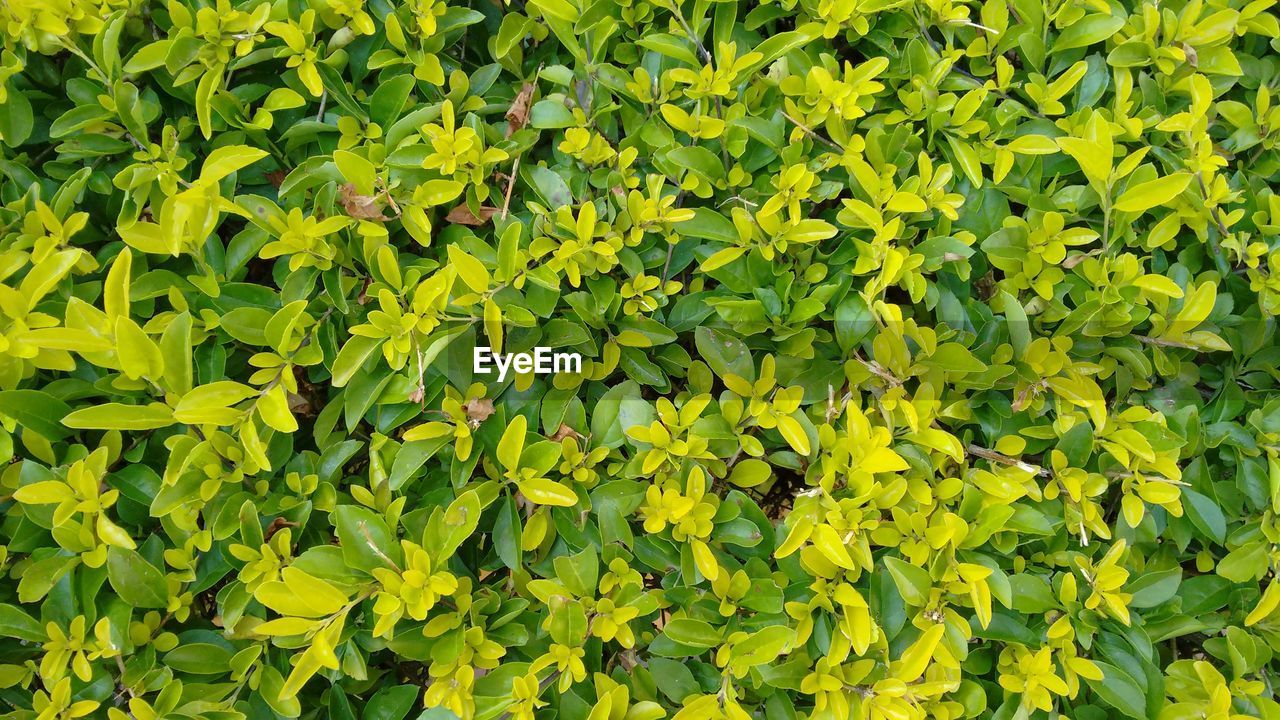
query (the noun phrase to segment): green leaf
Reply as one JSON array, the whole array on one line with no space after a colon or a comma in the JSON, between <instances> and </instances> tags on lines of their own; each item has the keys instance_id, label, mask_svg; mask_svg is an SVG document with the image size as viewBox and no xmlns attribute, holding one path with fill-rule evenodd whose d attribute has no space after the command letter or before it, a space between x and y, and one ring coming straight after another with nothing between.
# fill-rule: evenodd
<instances>
[{"instance_id":1,"label":"green leaf","mask_svg":"<svg viewBox=\"0 0 1280 720\"><path fill-rule=\"evenodd\" d=\"M656 416L653 406L642 398L639 384L629 380L612 387L595 403L591 418L591 432L594 442L600 446L611 448L620 447L626 440L625 434L628 429L638 426L647 426Z\"/></svg>"},{"instance_id":2,"label":"green leaf","mask_svg":"<svg viewBox=\"0 0 1280 720\"><path fill-rule=\"evenodd\" d=\"M701 359L721 378L734 374L752 383L755 379L755 367L746 345L738 338L719 330L707 327L699 327L695 332L695 343Z\"/></svg>"},{"instance_id":3,"label":"green leaf","mask_svg":"<svg viewBox=\"0 0 1280 720\"><path fill-rule=\"evenodd\" d=\"M889 572L903 599L909 606L923 607L927 602L933 583L929 573L923 568L891 556L885 556L884 561L886 568Z\"/></svg>"},{"instance_id":4,"label":"green leaf","mask_svg":"<svg viewBox=\"0 0 1280 720\"><path fill-rule=\"evenodd\" d=\"M1157 606L1172 598L1177 592L1182 580L1182 572L1180 568L1174 568L1169 570L1143 573L1126 586L1125 591L1131 594L1132 598L1129 603L1130 607L1139 609Z\"/></svg>"},{"instance_id":5,"label":"green leaf","mask_svg":"<svg viewBox=\"0 0 1280 720\"><path fill-rule=\"evenodd\" d=\"M45 643L48 639L45 628L34 618L18 607L10 604L0 604L0 635L34 643Z\"/></svg>"},{"instance_id":6,"label":"green leaf","mask_svg":"<svg viewBox=\"0 0 1280 720\"><path fill-rule=\"evenodd\" d=\"M403 559L400 546L383 518L369 510L355 505L339 505L333 514L335 531L342 549L343 556L350 567L368 573L377 568L393 569L402 566Z\"/></svg>"},{"instance_id":7,"label":"green leaf","mask_svg":"<svg viewBox=\"0 0 1280 720\"><path fill-rule=\"evenodd\" d=\"M529 118L529 123L532 127L542 129L555 129L571 127L577 124L572 113L561 101L550 98L544 98L533 105Z\"/></svg>"},{"instance_id":8,"label":"green leaf","mask_svg":"<svg viewBox=\"0 0 1280 720\"><path fill-rule=\"evenodd\" d=\"M63 419L71 410L67 404L45 392L34 390L8 390L0 392L0 413L14 419L19 426L39 434L49 440L59 440L70 434L63 425Z\"/></svg>"},{"instance_id":9,"label":"green leaf","mask_svg":"<svg viewBox=\"0 0 1280 720\"><path fill-rule=\"evenodd\" d=\"M1087 15L1068 25L1058 36L1051 51L1055 53L1087 46L1101 42L1111 37L1125 24L1126 17L1118 12Z\"/></svg>"},{"instance_id":10,"label":"green leaf","mask_svg":"<svg viewBox=\"0 0 1280 720\"><path fill-rule=\"evenodd\" d=\"M135 551L120 547L110 546L107 553L107 571L111 586L121 599L138 608L166 608L168 603L168 586L164 574Z\"/></svg>"},{"instance_id":11,"label":"green leaf","mask_svg":"<svg viewBox=\"0 0 1280 720\"><path fill-rule=\"evenodd\" d=\"M166 665L180 672L199 675L218 675L229 671L230 661L234 653L224 646L210 643L192 643L180 646L165 654L163 660Z\"/></svg>"},{"instance_id":12,"label":"green leaf","mask_svg":"<svg viewBox=\"0 0 1280 720\"><path fill-rule=\"evenodd\" d=\"M1094 660L1104 677L1101 681L1091 682L1089 686L1103 701L1126 716L1140 720L1147 718L1145 696L1137 682L1127 673L1115 666L1105 662Z\"/></svg>"},{"instance_id":13,"label":"green leaf","mask_svg":"<svg viewBox=\"0 0 1280 720\"><path fill-rule=\"evenodd\" d=\"M720 644L721 640L720 633L707 622L690 618L677 618L667 622L663 629L662 634L674 641L683 645L696 648L709 648Z\"/></svg>"}]
</instances>

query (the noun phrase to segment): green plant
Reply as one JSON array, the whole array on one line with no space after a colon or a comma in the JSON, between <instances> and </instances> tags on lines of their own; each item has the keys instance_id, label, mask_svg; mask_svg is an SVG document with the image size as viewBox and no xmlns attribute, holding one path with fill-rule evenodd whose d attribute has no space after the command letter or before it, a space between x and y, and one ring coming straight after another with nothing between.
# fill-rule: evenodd
<instances>
[{"instance_id":1,"label":"green plant","mask_svg":"<svg viewBox=\"0 0 1280 720\"><path fill-rule=\"evenodd\" d=\"M1273 680L1280 640L1280 342L1280 200L1275 83L1280 83L1280 26L1270 1L628 0L5 0L0 10L0 460L0 718L446 720L852 720L1280 718ZM581 355L581 372L478 374L473 348L514 355L542 347Z\"/></svg>"}]
</instances>

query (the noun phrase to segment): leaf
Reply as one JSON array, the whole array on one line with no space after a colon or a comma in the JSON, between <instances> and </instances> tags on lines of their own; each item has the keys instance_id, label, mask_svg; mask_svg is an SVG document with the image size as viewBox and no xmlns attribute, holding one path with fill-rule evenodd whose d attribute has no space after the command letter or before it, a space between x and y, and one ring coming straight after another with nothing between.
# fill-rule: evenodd
<instances>
[{"instance_id":1,"label":"leaf","mask_svg":"<svg viewBox=\"0 0 1280 720\"><path fill-rule=\"evenodd\" d=\"M795 639L795 632L792 628L784 626L774 626L759 630L733 645L731 654L732 662L739 667L753 667L773 661L777 656L790 648Z\"/></svg>"},{"instance_id":2,"label":"leaf","mask_svg":"<svg viewBox=\"0 0 1280 720\"><path fill-rule=\"evenodd\" d=\"M884 559L885 565L905 602L910 606L921 607L927 603L930 590L933 584L928 572L920 567L887 555Z\"/></svg>"},{"instance_id":3,"label":"leaf","mask_svg":"<svg viewBox=\"0 0 1280 720\"><path fill-rule=\"evenodd\" d=\"M770 479L773 473L768 463L752 458L739 461L733 468L728 479L730 483L739 487L748 488L759 486Z\"/></svg>"},{"instance_id":4,"label":"leaf","mask_svg":"<svg viewBox=\"0 0 1280 720\"><path fill-rule=\"evenodd\" d=\"M168 591L165 575L136 552L125 548L110 546L107 551L107 571L111 586L120 598L137 608L165 608L168 604Z\"/></svg>"},{"instance_id":5,"label":"leaf","mask_svg":"<svg viewBox=\"0 0 1280 720\"><path fill-rule=\"evenodd\" d=\"M200 178L202 182L216 182L260 160L269 154L264 150L245 146L225 146L213 150L206 158L202 167Z\"/></svg>"},{"instance_id":6,"label":"leaf","mask_svg":"<svg viewBox=\"0 0 1280 720\"><path fill-rule=\"evenodd\" d=\"M571 127L577 123L572 114L562 101L549 98L544 98L533 105L530 113L529 120L532 127L540 129L558 129Z\"/></svg>"},{"instance_id":7,"label":"leaf","mask_svg":"<svg viewBox=\"0 0 1280 720\"><path fill-rule=\"evenodd\" d=\"M642 398L639 385L635 382L628 380L613 387L606 391L595 404L591 417L591 434L594 442L603 447L612 448L620 447L626 440L625 432L635 426L647 426L656 416L653 406Z\"/></svg>"},{"instance_id":8,"label":"leaf","mask_svg":"<svg viewBox=\"0 0 1280 720\"><path fill-rule=\"evenodd\" d=\"M19 427L30 430L50 440L59 440L70 434L62 424L65 416L71 411L67 404L45 392L37 390L0 390L0 413L17 421Z\"/></svg>"},{"instance_id":9,"label":"leaf","mask_svg":"<svg viewBox=\"0 0 1280 720\"><path fill-rule=\"evenodd\" d=\"M350 567L368 573L377 568L393 569L400 566L403 560L400 547L384 519L368 509L352 505L339 505L333 514L335 531L342 549L343 558Z\"/></svg>"},{"instance_id":10,"label":"leaf","mask_svg":"<svg viewBox=\"0 0 1280 720\"><path fill-rule=\"evenodd\" d=\"M513 417L504 431L497 448L497 459L508 471L514 471L520 467L520 459L524 446L527 430L527 419L522 415L517 415Z\"/></svg>"},{"instance_id":11,"label":"leaf","mask_svg":"<svg viewBox=\"0 0 1280 720\"><path fill-rule=\"evenodd\" d=\"M508 122L508 126L505 135L509 138L524 127L529 122L530 106L531 100L536 88L535 84L526 82L522 86L504 116Z\"/></svg>"},{"instance_id":12,"label":"leaf","mask_svg":"<svg viewBox=\"0 0 1280 720\"><path fill-rule=\"evenodd\" d=\"M811 449L809 437L801 423L791 416L779 416L777 420L777 426L780 433L795 452L802 456L809 456Z\"/></svg>"},{"instance_id":13,"label":"leaf","mask_svg":"<svg viewBox=\"0 0 1280 720\"><path fill-rule=\"evenodd\" d=\"M127 405L119 403L107 403L83 408L67 414L62 421L66 427L78 429L111 430L148 430L167 427L175 423L174 411L162 403L154 403L147 405Z\"/></svg>"},{"instance_id":14,"label":"leaf","mask_svg":"<svg viewBox=\"0 0 1280 720\"><path fill-rule=\"evenodd\" d=\"M0 604L0 636L9 637L29 642L42 643L46 642L48 638L43 626L19 607L9 604Z\"/></svg>"},{"instance_id":15,"label":"leaf","mask_svg":"<svg viewBox=\"0 0 1280 720\"><path fill-rule=\"evenodd\" d=\"M696 648L709 648L720 644L721 640L719 632L706 622L689 618L677 618L667 622L663 629L662 634L681 644Z\"/></svg>"},{"instance_id":16,"label":"leaf","mask_svg":"<svg viewBox=\"0 0 1280 720\"><path fill-rule=\"evenodd\" d=\"M472 290L478 293L486 292L489 288L491 279L490 273L480 261L464 251L457 244L451 244L446 247L450 263L457 270L459 278Z\"/></svg>"},{"instance_id":17,"label":"leaf","mask_svg":"<svg viewBox=\"0 0 1280 720\"><path fill-rule=\"evenodd\" d=\"M1137 682L1127 673L1115 666L1095 659L1094 664L1103 672L1103 679L1090 684L1091 689L1107 704L1129 717L1141 720L1147 717L1145 696Z\"/></svg>"},{"instance_id":18,"label":"leaf","mask_svg":"<svg viewBox=\"0 0 1280 720\"><path fill-rule=\"evenodd\" d=\"M345 213L352 218L383 223L392 219L384 216L382 207L379 203L377 197L370 194L363 194L353 183L345 183L339 187L339 201Z\"/></svg>"},{"instance_id":19,"label":"leaf","mask_svg":"<svg viewBox=\"0 0 1280 720\"><path fill-rule=\"evenodd\" d=\"M1111 37L1124 25L1126 20L1125 16L1117 12L1087 15L1070 24L1059 34L1050 52L1056 53L1087 46L1103 41Z\"/></svg>"},{"instance_id":20,"label":"leaf","mask_svg":"<svg viewBox=\"0 0 1280 720\"><path fill-rule=\"evenodd\" d=\"M333 363L332 370L332 382L335 387L344 387L381 344L378 339L359 336L354 336L349 339L339 352Z\"/></svg>"},{"instance_id":21,"label":"leaf","mask_svg":"<svg viewBox=\"0 0 1280 720\"><path fill-rule=\"evenodd\" d=\"M498 214L499 209L492 207L479 207L480 216L474 215L469 207L465 203L454 207L446 216L446 221L452 223L469 226L480 226L489 222L494 215Z\"/></svg>"},{"instance_id":22,"label":"leaf","mask_svg":"<svg viewBox=\"0 0 1280 720\"><path fill-rule=\"evenodd\" d=\"M1185 332L1199 325L1208 317L1216 303L1217 291L1215 284L1211 281L1206 281L1190 289L1181 307L1170 326L1181 332Z\"/></svg>"},{"instance_id":23,"label":"leaf","mask_svg":"<svg viewBox=\"0 0 1280 720\"><path fill-rule=\"evenodd\" d=\"M756 377L754 364L745 344L737 338L722 331L707 327L698 327L695 333L695 342L700 358L709 365L714 372L722 378L733 374L753 383Z\"/></svg>"},{"instance_id":24,"label":"leaf","mask_svg":"<svg viewBox=\"0 0 1280 720\"><path fill-rule=\"evenodd\" d=\"M977 154L971 145L951 135L947 135L947 141L952 150L954 158L966 176L975 188L981 188L983 184L982 166Z\"/></svg>"},{"instance_id":25,"label":"leaf","mask_svg":"<svg viewBox=\"0 0 1280 720\"><path fill-rule=\"evenodd\" d=\"M1084 139L1072 137L1058 138L1058 145L1062 150L1076 160L1086 177L1093 183L1104 186L1109 182L1112 169L1112 158L1110 146Z\"/></svg>"},{"instance_id":26,"label":"leaf","mask_svg":"<svg viewBox=\"0 0 1280 720\"><path fill-rule=\"evenodd\" d=\"M23 93L14 91L8 94L8 98L4 103L0 103L0 137L7 147L14 148L21 146L29 139L34 128L34 113L30 102Z\"/></svg>"},{"instance_id":27,"label":"leaf","mask_svg":"<svg viewBox=\"0 0 1280 720\"><path fill-rule=\"evenodd\" d=\"M1116 201L1115 209L1120 211L1141 213L1154 207L1167 204L1183 192L1190 183L1191 177L1190 173L1177 173L1129 187Z\"/></svg>"},{"instance_id":28,"label":"leaf","mask_svg":"<svg viewBox=\"0 0 1280 720\"><path fill-rule=\"evenodd\" d=\"M233 653L221 645L209 643L190 643L176 648L165 654L163 660L166 665L180 672L202 675L216 675L228 672Z\"/></svg>"},{"instance_id":29,"label":"leaf","mask_svg":"<svg viewBox=\"0 0 1280 720\"><path fill-rule=\"evenodd\" d=\"M369 160L353 152L341 150L336 150L333 155L334 162L341 174L355 189L361 195L370 196L374 194L377 180L377 169Z\"/></svg>"},{"instance_id":30,"label":"leaf","mask_svg":"<svg viewBox=\"0 0 1280 720\"><path fill-rule=\"evenodd\" d=\"M1182 579L1182 572L1180 568L1174 568L1169 570L1145 573L1135 579L1126 586L1125 591L1133 595L1128 606L1139 609L1158 606L1175 596Z\"/></svg>"},{"instance_id":31,"label":"leaf","mask_svg":"<svg viewBox=\"0 0 1280 720\"><path fill-rule=\"evenodd\" d=\"M562 507L573 507L577 502L577 497L575 493L563 484L543 478L531 478L517 481L518 485L522 494L531 501L538 504Z\"/></svg>"},{"instance_id":32,"label":"leaf","mask_svg":"<svg viewBox=\"0 0 1280 720\"><path fill-rule=\"evenodd\" d=\"M1210 498L1190 488L1181 488L1181 494L1185 502L1184 507L1191 522L1208 538L1219 544L1225 543L1227 531L1227 520L1221 508Z\"/></svg>"}]
</instances>

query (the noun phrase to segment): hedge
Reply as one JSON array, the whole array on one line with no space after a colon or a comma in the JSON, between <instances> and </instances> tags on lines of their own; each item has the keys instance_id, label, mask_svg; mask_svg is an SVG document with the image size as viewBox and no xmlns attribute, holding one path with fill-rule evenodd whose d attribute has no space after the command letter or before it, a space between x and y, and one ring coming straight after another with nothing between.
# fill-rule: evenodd
<instances>
[{"instance_id":1,"label":"hedge","mask_svg":"<svg viewBox=\"0 0 1280 720\"><path fill-rule=\"evenodd\" d=\"M7 720L407 720L1046 720L1279 718L1280 582L1280 194L1280 23L1268 0L4 0L0 8L0 502L0 718Z\"/></svg>"}]
</instances>

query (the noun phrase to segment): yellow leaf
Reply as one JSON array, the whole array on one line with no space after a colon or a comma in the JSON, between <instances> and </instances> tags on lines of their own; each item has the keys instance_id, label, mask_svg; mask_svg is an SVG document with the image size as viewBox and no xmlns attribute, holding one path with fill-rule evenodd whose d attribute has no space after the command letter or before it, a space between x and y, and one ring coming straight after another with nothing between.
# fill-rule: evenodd
<instances>
[{"instance_id":1,"label":"yellow leaf","mask_svg":"<svg viewBox=\"0 0 1280 720\"><path fill-rule=\"evenodd\" d=\"M1263 593L1258 603L1245 619L1245 626L1253 626L1274 612L1280 604L1280 583L1273 580Z\"/></svg>"},{"instance_id":2,"label":"yellow leaf","mask_svg":"<svg viewBox=\"0 0 1280 720\"><path fill-rule=\"evenodd\" d=\"M441 437L451 434L454 430L453 426L443 422L436 421L432 421L411 428L405 432L402 438L405 442L430 439Z\"/></svg>"},{"instance_id":3,"label":"yellow leaf","mask_svg":"<svg viewBox=\"0 0 1280 720\"><path fill-rule=\"evenodd\" d=\"M115 259L104 283L104 308L108 317L112 319L121 316L128 316L130 308L129 291L131 280L132 252L129 248L125 246Z\"/></svg>"},{"instance_id":4,"label":"yellow leaf","mask_svg":"<svg viewBox=\"0 0 1280 720\"><path fill-rule=\"evenodd\" d=\"M1142 213L1151 208L1169 203L1186 189L1192 179L1189 173L1177 173L1129 187L1116 201L1115 209L1124 212Z\"/></svg>"},{"instance_id":5,"label":"yellow leaf","mask_svg":"<svg viewBox=\"0 0 1280 720\"><path fill-rule=\"evenodd\" d=\"M1194 287L1190 292L1176 316L1170 329L1180 333L1184 333L1195 327L1205 320L1212 310L1216 301L1216 286L1211 280Z\"/></svg>"},{"instance_id":6,"label":"yellow leaf","mask_svg":"<svg viewBox=\"0 0 1280 720\"><path fill-rule=\"evenodd\" d=\"M277 431L287 433L295 432L298 428L297 422L289 408L287 395L284 386L280 384L276 384L260 396L255 407L265 423Z\"/></svg>"},{"instance_id":7,"label":"yellow leaf","mask_svg":"<svg viewBox=\"0 0 1280 720\"><path fill-rule=\"evenodd\" d=\"M522 494L528 499L537 504L564 507L571 507L576 505L578 499L575 493L563 484L543 478L531 478L518 481L518 485Z\"/></svg>"},{"instance_id":8,"label":"yellow leaf","mask_svg":"<svg viewBox=\"0 0 1280 720\"><path fill-rule=\"evenodd\" d=\"M833 563L848 570L856 569L854 563L843 541L834 528L824 523L818 525L814 528L811 540L814 546Z\"/></svg>"},{"instance_id":9,"label":"yellow leaf","mask_svg":"<svg viewBox=\"0 0 1280 720\"><path fill-rule=\"evenodd\" d=\"M1171 279L1162 275L1148 274L1135 280L1134 284L1144 290L1147 295L1156 294L1174 298L1181 298L1184 294L1182 289Z\"/></svg>"},{"instance_id":10,"label":"yellow leaf","mask_svg":"<svg viewBox=\"0 0 1280 720\"><path fill-rule=\"evenodd\" d=\"M1101 186L1105 186L1109 180L1112 168L1112 158L1109 152L1109 148L1104 148L1098 143L1080 138L1068 137L1058 138L1058 145L1061 150L1076 160L1087 178L1092 182Z\"/></svg>"},{"instance_id":11,"label":"yellow leaf","mask_svg":"<svg viewBox=\"0 0 1280 720\"><path fill-rule=\"evenodd\" d=\"M778 430L791 447L799 454L803 456L808 456L811 450L808 437L802 425L793 416L780 416L778 420Z\"/></svg>"},{"instance_id":12,"label":"yellow leaf","mask_svg":"<svg viewBox=\"0 0 1280 720\"><path fill-rule=\"evenodd\" d=\"M746 253L746 248L741 247L731 246L722 249L713 254L701 263L700 268L701 272L710 272L730 263L737 259Z\"/></svg>"},{"instance_id":13,"label":"yellow leaf","mask_svg":"<svg viewBox=\"0 0 1280 720\"><path fill-rule=\"evenodd\" d=\"M449 260L463 282L475 292L482 293L489 289L490 281L490 274L481 262L463 250L454 243L446 247Z\"/></svg>"},{"instance_id":14,"label":"yellow leaf","mask_svg":"<svg viewBox=\"0 0 1280 720\"><path fill-rule=\"evenodd\" d=\"M252 631L260 635L275 636L285 636L302 635L314 629L319 625L319 621L295 617L283 617L263 623L254 627Z\"/></svg>"},{"instance_id":15,"label":"yellow leaf","mask_svg":"<svg viewBox=\"0 0 1280 720\"><path fill-rule=\"evenodd\" d=\"M1030 155L1047 155L1059 152L1058 144L1051 138L1038 134L1030 134L1012 139L1005 147L1014 153Z\"/></svg>"},{"instance_id":16,"label":"yellow leaf","mask_svg":"<svg viewBox=\"0 0 1280 720\"><path fill-rule=\"evenodd\" d=\"M939 623L931 626L905 651L899 660L897 669L893 675L898 679L907 683L913 682L923 675L933 657L934 652L944 634L946 625Z\"/></svg>"},{"instance_id":17,"label":"yellow leaf","mask_svg":"<svg viewBox=\"0 0 1280 720\"><path fill-rule=\"evenodd\" d=\"M802 546L810 537L814 530L814 522L806 518L801 518L791 528L787 537L774 554L776 558L783 558L789 556Z\"/></svg>"},{"instance_id":18,"label":"yellow leaf","mask_svg":"<svg viewBox=\"0 0 1280 720\"><path fill-rule=\"evenodd\" d=\"M710 549L706 543L697 539L691 539L691 546L695 563L699 571L706 579L714 582L718 578L720 571L719 565Z\"/></svg>"}]
</instances>

